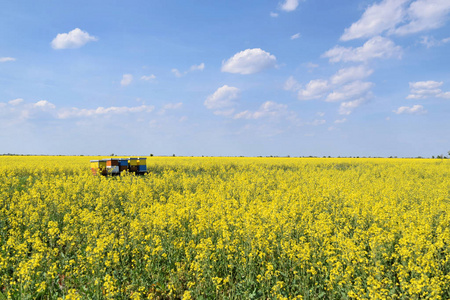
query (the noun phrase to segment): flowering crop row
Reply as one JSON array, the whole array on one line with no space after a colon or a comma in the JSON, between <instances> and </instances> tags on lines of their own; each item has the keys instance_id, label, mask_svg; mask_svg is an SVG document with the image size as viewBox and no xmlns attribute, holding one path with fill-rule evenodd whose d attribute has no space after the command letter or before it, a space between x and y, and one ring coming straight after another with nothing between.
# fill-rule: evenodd
<instances>
[{"instance_id":1,"label":"flowering crop row","mask_svg":"<svg viewBox=\"0 0 450 300\"><path fill-rule=\"evenodd\" d=\"M450 162L445 160L371 159L227 158L212 158L152 157L147 160L149 173L144 176L127 175L118 177L91 176L89 166L90 157L0 157L0 298L17 299L144 299L249 299L253 298L288 299L420 299L450 299Z\"/></svg>"}]
</instances>

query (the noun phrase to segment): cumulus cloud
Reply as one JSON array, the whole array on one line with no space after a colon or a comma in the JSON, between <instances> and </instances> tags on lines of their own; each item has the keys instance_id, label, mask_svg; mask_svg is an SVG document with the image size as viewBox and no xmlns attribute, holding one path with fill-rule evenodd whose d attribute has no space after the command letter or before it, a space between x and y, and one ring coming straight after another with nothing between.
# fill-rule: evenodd
<instances>
[{"instance_id":1,"label":"cumulus cloud","mask_svg":"<svg viewBox=\"0 0 450 300\"><path fill-rule=\"evenodd\" d=\"M338 119L334 121L335 124L339 124L344 123L348 120L345 118L341 119Z\"/></svg>"},{"instance_id":2,"label":"cumulus cloud","mask_svg":"<svg viewBox=\"0 0 450 300\"><path fill-rule=\"evenodd\" d=\"M206 64L202 63L198 65L193 65L190 67L190 71L197 71L195 70L203 71L205 67L205 65Z\"/></svg>"},{"instance_id":3,"label":"cumulus cloud","mask_svg":"<svg viewBox=\"0 0 450 300\"><path fill-rule=\"evenodd\" d=\"M55 109L56 107L55 105L51 103L46 100L41 100L37 102L33 105L33 107L38 108L44 110L48 110Z\"/></svg>"},{"instance_id":4,"label":"cumulus cloud","mask_svg":"<svg viewBox=\"0 0 450 300\"><path fill-rule=\"evenodd\" d=\"M131 74L123 74L123 75L122 79L120 83L122 86L126 86L130 84L131 84L131 83L133 79L133 75Z\"/></svg>"},{"instance_id":5,"label":"cumulus cloud","mask_svg":"<svg viewBox=\"0 0 450 300\"><path fill-rule=\"evenodd\" d=\"M311 62L307 62L309 63L303 64L310 70L308 71L312 71L312 70L317 68L320 66L317 64L315 64Z\"/></svg>"},{"instance_id":6,"label":"cumulus cloud","mask_svg":"<svg viewBox=\"0 0 450 300\"><path fill-rule=\"evenodd\" d=\"M378 35L387 32L388 34L405 35L442 27L445 23L450 12L450 2L447 0L418 0L414 1L408 0L384 0L368 7L359 20L352 24L349 28L345 29L344 33L340 39L344 41L360 38L366 38Z\"/></svg>"},{"instance_id":7,"label":"cumulus cloud","mask_svg":"<svg viewBox=\"0 0 450 300\"><path fill-rule=\"evenodd\" d=\"M270 16L273 18L275 18L279 16L279 14L274 12L270 12Z\"/></svg>"},{"instance_id":8,"label":"cumulus cloud","mask_svg":"<svg viewBox=\"0 0 450 300\"><path fill-rule=\"evenodd\" d=\"M259 72L269 68L272 68L276 66L276 57L265 51L259 48L252 49L247 49L236 54L232 57L222 63L222 72L236 73L243 74L251 74Z\"/></svg>"},{"instance_id":9,"label":"cumulus cloud","mask_svg":"<svg viewBox=\"0 0 450 300\"><path fill-rule=\"evenodd\" d=\"M204 105L209 109L216 109L221 110L225 108L229 108L235 104L234 100L240 97L240 91L237 87L232 87L225 85L216 90L213 94L208 96L206 100L204 101Z\"/></svg>"},{"instance_id":10,"label":"cumulus cloud","mask_svg":"<svg viewBox=\"0 0 450 300\"><path fill-rule=\"evenodd\" d=\"M293 76L290 76L286 81L283 87L284 90L297 91L301 89L301 84L300 84L295 80Z\"/></svg>"},{"instance_id":11,"label":"cumulus cloud","mask_svg":"<svg viewBox=\"0 0 450 300\"><path fill-rule=\"evenodd\" d=\"M342 115L348 115L352 113L352 111L366 102L367 102L368 98L366 97L362 97L351 101L342 102L340 105L338 112Z\"/></svg>"},{"instance_id":12,"label":"cumulus cloud","mask_svg":"<svg viewBox=\"0 0 450 300\"><path fill-rule=\"evenodd\" d=\"M91 41L96 41L99 39L90 35L86 32L78 28L76 28L68 33L61 33L56 36L51 43L52 49L59 49L78 48L82 46Z\"/></svg>"},{"instance_id":13,"label":"cumulus cloud","mask_svg":"<svg viewBox=\"0 0 450 300\"><path fill-rule=\"evenodd\" d=\"M179 78L183 76L184 74L179 71L178 69L174 68L170 71L175 75L175 76Z\"/></svg>"},{"instance_id":14,"label":"cumulus cloud","mask_svg":"<svg viewBox=\"0 0 450 300\"><path fill-rule=\"evenodd\" d=\"M411 107L403 106L399 107L398 109L393 111L394 113L399 114L423 114L427 113L427 112L422 105L415 105Z\"/></svg>"},{"instance_id":15,"label":"cumulus cloud","mask_svg":"<svg viewBox=\"0 0 450 300\"><path fill-rule=\"evenodd\" d=\"M292 76L285 82L284 89L289 90L298 90L298 100L304 100L321 99L330 102L342 102L339 109L341 114L350 114L352 110L366 102L372 95L371 91L370 91L374 84L371 82L361 81L365 78L371 75L374 71L361 64L360 66L346 68L342 68L328 79L318 79L312 80L302 88L300 84L296 82Z\"/></svg>"},{"instance_id":16,"label":"cumulus cloud","mask_svg":"<svg viewBox=\"0 0 450 300\"><path fill-rule=\"evenodd\" d=\"M365 94L370 90L374 83L368 82L355 81L341 87L329 94L328 95L325 101L330 102L338 102L350 99L359 97Z\"/></svg>"},{"instance_id":17,"label":"cumulus cloud","mask_svg":"<svg viewBox=\"0 0 450 300\"><path fill-rule=\"evenodd\" d=\"M257 111L252 112L247 110L239 113L234 116L235 119L258 119L266 117L279 117L288 114L287 105L278 103L271 101L265 101L260 107Z\"/></svg>"},{"instance_id":18,"label":"cumulus cloud","mask_svg":"<svg viewBox=\"0 0 450 300\"><path fill-rule=\"evenodd\" d=\"M293 35L289 38L292 40L300 38L301 34L300 36L300 33L297 33Z\"/></svg>"},{"instance_id":19,"label":"cumulus cloud","mask_svg":"<svg viewBox=\"0 0 450 300\"><path fill-rule=\"evenodd\" d=\"M322 119L316 119L311 122L308 122L307 125L317 126L322 125L326 123L326 120Z\"/></svg>"},{"instance_id":20,"label":"cumulus cloud","mask_svg":"<svg viewBox=\"0 0 450 300\"><path fill-rule=\"evenodd\" d=\"M120 114L131 113L150 112L154 110L154 106L141 105L143 106L131 107L99 107L95 109L81 109L77 108L63 109L59 111L57 115L59 119L64 119L76 117L89 117L101 115Z\"/></svg>"},{"instance_id":21,"label":"cumulus cloud","mask_svg":"<svg viewBox=\"0 0 450 300\"><path fill-rule=\"evenodd\" d=\"M24 99L20 98L16 98L18 99L15 99L8 101L9 104L15 106L20 104L23 103Z\"/></svg>"},{"instance_id":22,"label":"cumulus cloud","mask_svg":"<svg viewBox=\"0 0 450 300\"><path fill-rule=\"evenodd\" d=\"M141 80L150 81L156 78L157 77L153 74L147 76L145 75L140 78Z\"/></svg>"},{"instance_id":23,"label":"cumulus cloud","mask_svg":"<svg viewBox=\"0 0 450 300\"><path fill-rule=\"evenodd\" d=\"M394 30L394 33L401 35L403 35L420 32L421 31L442 27L445 23L447 16L450 12L450 1L446 0L419 0L412 2L407 11L407 17L408 23L399 27Z\"/></svg>"},{"instance_id":24,"label":"cumulus cloud","mask_svg":"<svg viewBox=\"0 0 450 300\"><path fill-rule=\"evenodd\" d=\"M177 102L179 103L171 103L165 104L159 112L159 114L163 114L168 110L174 110L179 109L181 108L183 104L182 102Z\"/></svg>"},{"instance_id":25,"label":"cumulus cloud","mask_svg":"<svg viewBox=\"0 0 450 300\"><path fill-rule=\"evenodd\" d=\"M0 57L0 63L12 61L15 61L16 59L12 57Z\"/></svg>"},{"instance_id":26,"label":"cumulus cloud","mask_svg":"<svg viewBox=\"0 0 450 300\"><path fill-rule=\"evenodd\" d=\"M338 85L346 83L354 80L358 80L363 79L370 76L373 72L373 70L369 69L365 66L364 65L360 65L360 66L345 68L340 69L336 74L332 76L330 80L332 84Z\"/></svg>"},{"instance_id":27,"label":"cumulus cloud","mask_svg":"<svg viewBox=\"0 0 450 300\"><path fill-rule=\"evenodd\" d=\"M179 78L184 76L185 75L190 72L197 71L203 71L205 67L205 65L206 64L202 63L198 65L192 65L188 71L186 71L182 72L175 68L174 67L171 71L175 76Z\"/></svg>"},{"instance_id":28,"label":"cumulus cloud","mask_svg":"<svg viewBox=\"0 0 450 300\"><path fill-rule=\"evenodd\" d=\"M164 105L163 108L164 109L166 110L171 109L177 109L181 108L183 104L182 102L177 102L179 103L169 103Z\"/></svg>"},{"instance_id":29,"label":"cumulus cloud","mask_svg":"<svg viewBox=\"0 0 450 300\"><path fill-rule=\"evenodd\" d=\"M293 11L298 7L299 3L300 0L286 0L280 5L280 9L284 11L289 12Z\"/></svg>"},{"instance_id":30,"label":"cumulus cloud","mask_svg":"<svg viewBox=\"0 0 450 300\"><path fill-rule=\"evenodd\" d=\"M422 36L420 42L420 43L424 45L428 48L439 46L440 46L449 42L450 42L450 38L446 38L439 40L431 36Z\"/></svg>"},{"instance_id":31,"label":"cumulus cloud","mask_svg":"<svg viewBox=\"0 0 450 300\"><path fill-rule=\"evenodd\" d=\"M301 100L306 100L317 99L323 97L330 89L329 83L327 80L319 79L315 79L317 80L312 80L306 85L304 89L299 90L298 95L298 99Z\"/></svg>"},{"instance_id":32,"label":"cumulus cloud","mask_svg":"<svg viewBox=\"0 0 450 300\"><path fill-rule=\"evenodd\" d=\"M323 57L328 57L330 62L366 62L372 59L380 58L388 58L392 57L397 58L401 58L402 54L402 49L400 46L396 46L394 42L387 38L379 36L376 36L366 42L363 46L355 48L349 47L336 46L323 54Z\"/></svg>"},{"instance_id":33,"label":"cumulus cloud","mask_svg":"<svg viewBox=\"0 0 450 300\"><path fill-rule=\"evenodd\" d=\"M405 18L406 13L405 13L404 5L411 0L385 0L372 5L367 8L360 19L349 27L345 29L344 33L340 39L346 41L358 38L370 37L378 35L387 30L392 29Z\"/></svg>"},{"instance_id":34,"label":"cumulus cloud","mask_svg":"<svg viewBox=\"0 0 450 300\"><path fill-rule=\"evenodd\" d=\"M450 99L450 92L443 92L440 88L443 84L443 82L431 81L421 81L417 82L409 82L410 90L410 94L405 98L410 99L423 99L431 97L440 98Z\"/></svg>"}]
</instances>

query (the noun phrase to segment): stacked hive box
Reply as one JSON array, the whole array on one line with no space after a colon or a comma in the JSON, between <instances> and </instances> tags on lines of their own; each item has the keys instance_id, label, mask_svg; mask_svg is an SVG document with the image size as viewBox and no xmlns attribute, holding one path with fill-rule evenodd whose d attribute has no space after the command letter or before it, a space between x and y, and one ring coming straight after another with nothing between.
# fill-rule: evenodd
<instances>
[{"instance_id":1,"label":"stacked hive box","mask_svg":"<svg viewBox=\"0 0 450 300\"><path fill-rule=\"evenodd\" d=\"M128 158L128 170L131 172L138 172L138 158Z\"/></svg>"},{"instance_id":2,"label":"stacked hive box","mask_svg":"<svg viewBox=\"0 0 450 300\"><path fill-rule=\"evenodd\" d=\"M133 172L137 174L143 174L147 173L146 157L141 157L139 158L111 158L99 160L91 160L91 170L93 175L119 175L124 171Z\"/></svg>"},{"instance_id":3,"label":"stacked hive box","mask_svg":"<svg viewBox=\"0 0 450 300\"><path fill-rule=\"evenodd\" d=\"M128 159L119 159L119 172L122 173L123 171L127 171L128 169Z\"/></svg>"},{"instance_id":4,"label":"stacked hive box","mask_svg":"<svg viewBox=\"0 0 450 300\"><path fill-rule=\"evenodd\" d=\"M118 175L120 174L119 165L119 159L115 158L110 158L105 160L106 162L106 166L107 174L114 175Z\"/></svg>"},{"instance_id":5,"label":"stacked hive box","mask_svg":"<svg viewBox=\"0 0 450 300\"><path fill-rule=\"evenodd\" d=\"M138 173L142 174L147 172L147 169L146 158L144 158L140 157L139 159L138 157Z\"/></svg>"},{"instance_id":6,"label":"stacked hive box","mask_svg":"<svg viewBox=\"0 0 450 300\"><path fill-rule=\"evenodd\" d=\"M97 175L97 174L99 170L99 160L91 160L90 162L91 166L91 170L93 175Z\"/></svg>"},{"instance_id":7,"label":"stacked hive box","mask_svg":"<svg viewBox=\"0 0 450 300\"><path fill-rule=\"evenodd\" d=\"M103 175L107 175L107 161L105 160L91 160L91 170L94 175L98 175L99 174Z\"/></svg>"}]
</instances>

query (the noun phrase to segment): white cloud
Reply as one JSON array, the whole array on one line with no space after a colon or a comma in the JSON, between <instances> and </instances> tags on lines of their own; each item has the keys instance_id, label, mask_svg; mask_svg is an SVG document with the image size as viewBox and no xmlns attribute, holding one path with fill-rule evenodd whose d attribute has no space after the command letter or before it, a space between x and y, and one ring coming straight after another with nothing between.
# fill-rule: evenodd
<instances>
[{"instance_id":1,"label":"white cloud","mask_svg":"<svg viewBox=\"0 0 450 300\"><path fill-rule=\"evenodd\" d=\"M292 40L300 38L301 34L300 36L300 33L297 33L293 35L289 38Z\"/></svg>"},{"instance_id":2,"label":"white cloud","mask_svg":"<svg viewBox=\"0 0 450 300\"><path fill-rule=\"evenodd\" d=\"M178 69L174 68L170 71L175 75L175 76L179 78L183 76L184 74L179 71Z\"/></svg>"},{"instance_id":3,"label":"white cloud","mask_svg":"<svg viewBox=\"0 0 450 300\"><path fill-rule=\"evenodd\" d=\"M162 108L162 109L157 113L161 115L165 113L167 109L168 110L172 110L179 109L181 108L183 104L182 102L177 102L179 103L171 103L165 104Z\"/></svg>"},{"instance_id":4,"label":"white cloud","mask_svg":"<svg viewBox=\"0 0 450 300\"><path fill-rule=\"evenodd\" d=\"M120 82L122 86L126 86L130 84L131 84L132 80L133 80L133 76L130 74L123 74L123 76L121 82Z\"/></svg>"},{"instance_id":5,"label":"white cloud","mask_svg":"<svg viewBox=\"0 0 450 300\"><path fill-rule=\"evenodd\" d=\"M233 106L234 102L233 100L237 99L240 95L240 91L237 87L232 87L225 85L216 90L213 94L208 96L204 103L205 106L209 109L221 109Z\"/></svg>"},{"instance_id":6,"label":"white cloud","mask_svg":"<svg viewBox=\"0 0 450 300\"><path fill-rule=\"evenodd\" d=\"M190 71L194 71L198 70L203 71L205 67L205 65L206 64L202 63L198 65L193 65L190 67Z\"/></svg>"},{"instance_id":7,"label":"white cloud","mask_svg":"<svg viewBox=\"0 0 450 300\"><path fill-rule=\"evenodd\" d=\"M313 62L309 62L305 64L305 65L309 70L310 71L314 69L319 67L319 65L317 64L311 63Z\"/></svg>"},{"instance_id":8,"label":"white cloud","mask_svg":"<svg viewBox=\"0 0 450 300\"><path fill-rule=\"evenodd\" d=\"M230 108L232 109L218 110L213 112L214 115L225 116L227 117L232 115L234 113L235 109L234 108Z\"/></svg>"},{"instance_id":9,"label":"white cloud","mask_svg":"<svg viewBox=\"0 0 450 300\"><path fill-rule=\"evenodd\" d=\"M443 26L447 20L447 16L450 12L450 1L446 0L418 0L414 1L408 0L385 0L372 5L367 8L360 19L345 30L340 39L345 41L358 38L366 38L381 34L384 32L391 34L403 35L415 33L426 30L435 29Z\"/></svg>"},{"instance_id":10,"label":"white cloud","mask_svg":"<svg viewBox=\"0 0 450 300\"><path fill-rule=\"evenodd\" d=\"M441 86L442 86L443 82L429 81L421 81L419 82L410 82L409 84L411 89L435 89Z\"/></svg>"},{"instance_id":11,"label":"white cloud","mask_svg":"<svg viewBox=\"0 0 450 300\"><path fill-rule=\"evenodd\" d=\"M141 80L150 81L156 78L157 77L153 74L146 76L145 75L140 78Z\"/></svg>"},{"instance_id":12,"label":"white cloud","mask_svg":"<svg viewBox=\"0 0 450 300\"><path fill-rule=\"evenodd\" d=\"M270 12L270 16L273 18L275 18L279 16L279 14L278 13Z\"/></svg>"},{"instance_id":13,"label":"white cloud","mask_svg":"<svg viewBox=\"0 0 450 300\"><path fill-rule=\"evenodd\" d=\"M46 100L41 100L32 105L34 106L32 107L38 108L42 110L48 110L55 109L55 105L51 103Z\"/></svg>"},{"instance_id":14,"label":"white cloud","mask_svg":"<svg viewBox=\"0 0 450 300\"><path fill-rule=\"evenodd\" d=\"M164 109L166 110L171 109L177 109L181 108L183 104L182 102L177 102L179 103L169 103L164 105L163 108Z\"/></svg>"},{"instance_id":15,"label":"white cloud","mask_svg":"<svg viewBox=\"0 0 450 300\"><path fill-rule=\"evenodd\" d=\"M417 0L412 3L407 11L408 18L407 16L408 23L399 27L393 31L397 34L402 35L413 33L416 33L421 31L438 28L444 25L447 18L446 18L450 11L450 1L446 0Z\"/></svg>"},{"instance_id":16,"label":"white cloud","mask_svg":"<svg viewBox=\"0 0 450 300\"><path fill-rule=\"evenodd\" d=\"M91 41L95 41L99 40L96 37L92 36L78 28L76 28L68 33L63 33L59 34L55 37L51 43L52 47L56 49L78 48Z\"/></svg>"},{"instance_id":17,"label":"white cloud","mask_svg":"<svg viewBox=\"0 0 450 300\"><path fill-rule=\"evenodd\" d=\"M391 58L389 57L401 58L402 54L402 49L400 46L396 46L391 40L380 36L376 36L369 40L362 46L357 48L337 46L329 50L323 54L323 57L328 57L330 62L341 62L339 61L347 62L351 61L356 62L366 62L372 59L379 58Z\"/></svg>"},{"instance_id":18,"label":"white cloud","mask_svg":"<svg viewBox=\"0 0 450 300\"><path fill-rule=\"evenodd\" d=\"M343 115L347 115L351 114L354 109L360 106L366 102L367 100L366 96L358 99L341 103L339 109L339 114Z\"/></svg>"},{"instance_id":19,"label":"white cloud","mask_svg":"<svg viewBox=\"0 0 450 300\"><path fill-rule=\"evenodd\" d=\"M439 98L443 98L447 99L450 98L450 92L443 92L440 88L443 84L443 82L431 81L421 81L417 82L409 82L410 90L410 94L405 98L410 99L423 99L431 97Z\"/></svg>"},{"instance_id":20,"label":"white cloud","mask_svg":"<svg viewBox=\"0 0 450 300\"><path fill-rule=\"evenodd\" d=\"M350 83L339 88L328 95L325 101L330 102L335 102L347 100L361 96L369 91L373 85L373 83L369 82L354 81Z\"/></svg>"},{"instance_id":21,"label":"white cloud","mask_svg":"<svg viewBox=\"0 0 450 300\"><path fill-rule=\"evenodd\" d=\"M100 115L121 114L129 113L150 112L154 110L154 106L141 105L143 106L131 107L99 107L95 109L81 109L77 108L65 109L58 111L58 119L65 119L75 117L88 117Z\"/></svg>"},{"instance_id":22,"label":"white cloud","mask_svg":"<svg viewBox=\"0 0 450 300\"><path fill-rule=\"evenodd\" d=\"M288 114L287 105L278 103L271 101L265 101L260 107L257 111L252 112L247 110L239 113L234 116L235 119L258 119L268 117L274 118L283 116Z\"/></svg>"},{"instance_id":23,"label":"white cloud","mask_svg":"<svg viewBox=\"0 0 450 300\"><path fill-rule=\"evenodd\" d=\"M437 95L440 99L441 98L450 99L450 92L443 92Z\"/></svg>"},{"instance_id":24,"label":"white cloud","mask_svg":"<svg viewBox=\"0 0 450 300\"><path fill-rule=\"evenodd\" d=\"M289 12L293 11L298 7L299 3L300 0L286 0L280 5L280 9L284 11Z\"/></svg>"},{"instance_id":25,"label":"white cloud","mask_svg":"<svg viewBox=\"0 0 450 300\"><path fill-rule=\"evenodd\" d=\"M0 57L0 63L12 61L15 61L16 59L12 57Z\"/></svg>"},{"instance_id":26,"label":"white cloud","mask_svg":"<svg viewBox=\"0 0 450 300\"><path fill-rule=\"evenodd\" d=\"M425 111L422 105L415 105L411 107L404 106L400 107L396 110L393 111L394 113L399 114L423 114L427 113L426 109Z\"/></svg>"},{"instance_id":27,"label":"white cloud","mask_svg":"<svg viewBox=\"0 0 450 300\"><path fill-rule=\"evenodd\" d=\"M334 121L335 124L339 124L344 123L348 120L345 118L341 119L338 119Z\"/></svg>"},{"instance_id":28,"label":"white cloud","mask_svg":"<svg viewBox=\"0 0 450 300\"><path fill-rule=\"evenodd\" d=\"M222 72L236 73L243 74L251 74L259 72L266 69L276 67L276 57L265 51L259 48L255 48L253 49L247 49L238 53L237 53L226 61L222 63Z\"/></svg>"},{"instance_id":29,"label":"white cloud","mask_svg":"<svg viewBox=\"0 0 450 300\"><path fill-rule=\"evenodd\" d=\"M307 123L308 125L317 126L322 125L326 123L326 120L322 119L316 119L311 122Z\"/></svg>"},{"instance_id":30,"label":"white cloud","mask_svg":"<svg viewBox=\"0 0 450 300\"><path fill-rule=\"evenodd\" d=\"M290 76L286 81L283 87L284 90L297 91L301 89L301 84L300 84L295 80L293 76Z\"/></svg>"},{"instance_id":31,"label":"white cloud","mask_svg":"<svg viewBox=\"0 0 450 300\"><path fill-rule=\"evenodd\" d=\"M182 72L175 68L174 67L171 71L175 76L179 78L185 75L189 72L198 71L203 71L205 67L205 65L206 64L202 63L198 65L192 65L189 70L190 71L186 71Z\"/></svg>"},{"instance_id":32,"label":"white cloud","mask_svg":"<svg viewBox=\"0 0 450 300\"><path fill-rule=\"evenodd\" d=\"M289 90L294 90L299 89L298 94L298 99L301 100L322 99L328 102L338 102L347 101L340 104L339 112L342 114L350 114L353 110L355 108L366 102L372 95L371 91L370 91L374 84L371 82L365 82L360 80L372 75L373 70L369 69L363 65L346 68L341 69L332 76L331 76L329 80L323 79L318 79L312 80L302 89L292 76L285 82L284 89Z\"/></svg>"},{"instance_id":33,"label":"white cloud","mask_svg":"<svg viewBox=\"0 0 450 300\"><path fill-rule=\"evenodd\" d=\"M340 39L344 41L353 39L373 36L378 35L387 30L392 29L400 22L404 19L405 15L404 5L411 0L385 0L378 3L374 4L366 9L361 18L357 22L353 23L350 27L345 29L344 33Z\"/></svg>"},{"instance_id":34,"label":"white cloud","mask_svg":"<svg viewBox=\"0 0 450 300\"><path fill-rule=\"evenodd\" d=\"M18 99L15 99L8 101L9 104L15 106L20 104L25 100L21 98L16 98Z\"/></svg>"},{"instance_id":35,"label":"white cloud","mask_svg":"<svg viewBox=\"0 0 450 300\"><path fill-rule=\"evenodd\" d=\"M446 43L450 42L450 38L446 38L439 40L438 40L431 36L422 36L420 42L420 43L424 45L428 48L439 46L440 46Z\"/></svg>"},{"instance_id":36,"label":"white cloud","mask_svg":"<svg viewBox=\"0 0 450 300\"><path fill-rule=\"evenodd\" d=\"M316 80L311 80L306 86L306 88L302 89L298 92L298 99L301 100L306 100L317 99L323 96L328 92L330 88L329 84L327 80L318 79Z\"/></svg>"},{"instance_id":37,"label":"white cloud","mask_svg":"<svg viewBox=\"0 0 450 300\"><path fill-rule=\"evenodd\" d=\"M332 84L340 85L351 81L363 79L369 76L373 73L373 70L369 69L363 65L360 65L360 66L345 68L339 70L336 74L332 76L330 80Z\"/></svg>"}]
</instances>

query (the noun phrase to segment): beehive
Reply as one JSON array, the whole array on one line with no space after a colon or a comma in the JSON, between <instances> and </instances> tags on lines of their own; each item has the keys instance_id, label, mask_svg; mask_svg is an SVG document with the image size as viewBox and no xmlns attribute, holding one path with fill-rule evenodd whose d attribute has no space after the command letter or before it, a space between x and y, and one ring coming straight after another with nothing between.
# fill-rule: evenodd
<instances>
[{"instance_id":1,"label":"beehive","mask_svg":"<svg viewBox=\"0 0 450 300\"><path fill-rule=\"evenodd\" d=\"M110 158L98 160L91 160L90 162L91 170L93 175L120 175L120 173L125 171L132 172L139 174L143 174L147 173L147 166L145 157L141 157L137 158Z\"/></svg>"},{"instance_id":2,"label":"beehive","mask_svg":"<svg viewBox=\"0 0 450 300\"><path fill-rule=\"evenodd\" d=\"M103 175L107 175L107 162L104 158L103 160L99 160L99 169L101 174Z\"/></svg>"},{"instance_id":3,"label":"beehive","mask_svg":"<svg viewBox=\"0 0 450 300\"><path fill-rule=\"evenodd\" d=\"M141 157L139 158L138 159L138 172L141 173L146 173L147 171L147 169L146 158Z\"/></svg>"},{"instance_id":4,"label":"beehive","mask_svg":"<svg viewBox=\"0 0 450 300\"><path fill-rule=\"evenodd\" d=\"M123 173L121 172L126 171L128 170L128 159L125 159L121 158L121 160L120 158L118 162L119 164L119 173Z\"/></svg>"},{"instance_id":5,"label":"beehive","mask_svg":"<svg viewBox=\"0 0 450 300\"><path fill-rule=\"evenodd\" d=\"M97 175L97 174L99 170L99 160L91 160L90 162L91 170L93 175Z\"/></svg>"},{"instance_id":6,"label":"beehive","mask_svg":"<svg viewBox=\"0 0 450 300\"><path fill-rule=\"evenodd\" d=\"M106 169L108 174L117 175L120 173L119 166L119 159L117 158L108 158L110 159L106 159Z\"/></svg>"},{"instance_id":7,"label":"beehive","mask_svg":"<svg viewBox=\"0 0 450 300\"><path fill-rule=\"evenodd\" d=\"M138 172L138 158L128 158L128 168L130 172Z\"/></svg>"},{"instance_id":8,"label":"beehive","mask_svg":"<svg viewBox=\"0 0 450 300\"><path fill-rule=\"evenodd\" d=\"M106 160L92 160L90 161L91 165L91 170L93 175L97 175L101 174L102 175L106 175L107 173L106 164Z\"/></svg>"}]
</instances>

